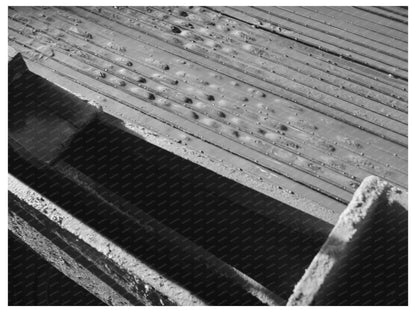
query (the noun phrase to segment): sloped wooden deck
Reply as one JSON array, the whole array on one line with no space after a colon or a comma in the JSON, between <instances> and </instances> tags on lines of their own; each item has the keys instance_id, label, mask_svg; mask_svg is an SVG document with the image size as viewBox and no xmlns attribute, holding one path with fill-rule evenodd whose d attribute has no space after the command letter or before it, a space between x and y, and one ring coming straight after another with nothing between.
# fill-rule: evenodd
<instances>
[{"instance_id":1,"label":"sloped wooden deck","mask_svg":"<svg viewBox=\"0 0 416 312\"><path fill-rule=\"evenodd\" d=\"M173 151L219 173L333 224L351 199L355 190L366 176L375 175L407 190L408 167L407 9L399 7L182 7L11 7L9 11L9 45L21 52L30 70L77 95L102 107L104 111L121 119L133 130L142 127L175 144ZM159 138L154 144L162 145Z\"/></svg>"}]
</instances>

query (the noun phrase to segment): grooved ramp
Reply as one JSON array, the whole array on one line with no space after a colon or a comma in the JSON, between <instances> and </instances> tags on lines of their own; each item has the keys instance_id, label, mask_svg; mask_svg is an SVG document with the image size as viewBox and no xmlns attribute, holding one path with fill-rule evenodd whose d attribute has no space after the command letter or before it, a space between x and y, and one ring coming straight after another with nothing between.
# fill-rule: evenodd
<instances>
[{"instance_id":1,"label":"grooved ramp","mask_svg":"<svg viewBox=\"0 0 416 312\"><path fill-rule=\"evenodd\" d=\"M132 304L285 304L294 286L340 216L365 178L371 175L380 177L393 188L408 189L408 9L400 7L159 7L9 7L8 29L9 57L9 143L11 149L10 201L13 207L9 218L13 232L42 253L52 237L56 238L49 250L60 253L63 245L80 246L68 232L49 210L43 211L40 204L19 193L23 189L33 196L60 202L54 209L70 220L78 213L81 217L80 226L104 239L105 235L121 237L122 228L114 234L106 228L90 229L88 222L111 224L110 217L101 215L93 221L77 209L74 198L65 202L48 183L55 179L67 182L58 189L66 194L65 187L77 190L126 226L129 235L140 237L140 246L118 239L107 247L133 250L132 262L111 264L112 271L104 274L105 282L97 278L97 271L105 271L108 250L91 251L104 246L90 242L76 253L91 255L92 269L74 265L73 254L61 254L70 263L68 276L82 271L88 278L84 287L104 290L100 298L107 303ZM340 301L334 297L308 297L299 291L289 299L289 304ZM127 282L117 274L133 264L144 268L148 275L129 273ZM60 237L40 232L39 222L58 229ZM200 281L186 271L189 265L202 276ZM171 201L160 195L162 184ZM49 261L63 267L56 257L49 257ZM121 249L120 259L131 257ZM254 239L247 229L257 232ZM32 237L40 237L38 246ZM205 234L216 229L218 234Z\"/></svg>"},{"instance_id":2,"label":"grooved ramp","mask_svg":"<svg viewBox=\"0 0 416 312\"><path fill-rule=\"evenodd\" d=\"M214 8L192 7L62 7L14 7L9 9L9 44L23 55L32 71L102 106L106 110L115 101L180 130L194 140L198 139L240 157L249 166L248 173L258 177L263 185L272 185L281 187L272 191L274 197L285 201L334 223L364 177L373 174L403 188L407 188L407 28L403 9L396 10L402 14L386 9L327 7L322 10L306 7L218 7ZM377 25L383 21L392 32L377 31ZM224 158L225 165L235 167ZM323 207L326 212L316 212Z\"/></svg>"}]
</instances>

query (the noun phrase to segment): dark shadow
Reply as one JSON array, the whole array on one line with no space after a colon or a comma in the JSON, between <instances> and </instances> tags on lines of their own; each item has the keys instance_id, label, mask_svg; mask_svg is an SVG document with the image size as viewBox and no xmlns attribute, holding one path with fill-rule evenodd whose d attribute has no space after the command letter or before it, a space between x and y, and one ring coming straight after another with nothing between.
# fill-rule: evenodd
<instances>
[{"instance_id":1,"label":"dark shadow","mask_svg":"<svg viewBox=\"0 0 416 312\"><path fill-rule=\"evenodd\" d=\"M387 200L378 205L372 218L364 225L362 234L352 241L352 246L334 269L334 273L330 275L329 281L321 289L314 303L316 305L348 305L385 306L408 305L408 211L396 201L389 205Z\"/></svg>"},{"instance_id":2,"label":"dark shadow","mask_svg":"<svg viewBox=\"0 0 416 312\"><path fill-rule=\"evenodd\" d=\"M105 304L76 283L63 274L46 261L19 239L9 231L8 238L8 304L11 306L71 306L84 305L103 306Z\"/></svg>"},{"instance_id":3,"label":"dark shadow","mask_svg":"<svg viewBox=\"0 0 416 312\"><path fill-rule=\"evenodd\" d=\"M153 217L214 254L218 257L245 273L284 298L288 298L294 286L326 238L322 235L311 235L308 224L321 222L298 211L204 168L124 132L97 121L89 126L81 135L74 139L64 158L65 161L104 186L135 205ZM257 205L281 211L281 219L278 223L254 212ZM306 222L303 230L291 226L296 216ZM245 203L244 207L228 198L231 193L237 194ZM245 208L251 205L251 209Z\"/></svg>"},{"instance_id":4,"label":"dark shadow","mask_svg":"<svg viewBox=\"0 0 416 312\"><path fill-rule=\"evenodd\" d=\"M150 235L131 218L120 213L96 198L84 189L46 167L40 169L23 160L13 149L9 149L9 172L17 178L48 198L64 209L69 213L132 254L149 265L168 278L182 285L211 305L260 305L259 301L225 278L220 277L209 270L205 265L178 251L164 239L156 235Z\"/></svg>"},{"instance_id":5,"label":"dark shadow","mask_svg":"<svg viewBox=\"0 0 416 312\"><path fill-rule=\"evenodd\" d=\"M62 159L111 191L127 200L153 217L254 279L285 299L289 297L293 288L326 238L332 226L322 221L206 169L99 120L95 120L73 139ZM220 305L258 305L259 301L228 280L215 274L199 262L177 251L158 235L150 236L130 218L103 204L85 190L59 175L49 167L40 168L31 164L13 149L9 149L9 172L65 209L76 217L170 278L181 284L211 304ZM30 74L16 80L9 88L9 131L22 127L21 123L35 107L41 107L63 119L77 122L79 99L71 95L36 75ZM275 211L276 219L272 220L256 212L256 206ZM20 86L30 80L30 100ZM239 202L232 200L231 194L237 194ZM78 101L72 109L71 100ZM58 88L61 96L55 94ZM129 211L132 217L136 217L133 212Z\"/></svg>"}]
</instances>

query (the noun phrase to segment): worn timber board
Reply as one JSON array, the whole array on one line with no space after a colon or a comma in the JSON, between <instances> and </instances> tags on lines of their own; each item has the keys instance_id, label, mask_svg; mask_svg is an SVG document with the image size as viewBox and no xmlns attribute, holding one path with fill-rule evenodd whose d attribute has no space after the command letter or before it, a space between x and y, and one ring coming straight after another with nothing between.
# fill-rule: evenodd
<instances>
[{"instance_id":1,"label":"worn timber board","mask_svg":"<svg viewBox=\"0 0 416 312\"><path fill-rule=\"evenodd\" d=\"M408 263L408 220L407 193L376 177L371 176L366 178L356 191L353 198L340 217L337 223L329 235L327 240L315 257L301 279L295 287L293 293L288 301L289 305L408 305L408 283L407 279Z\"/></svg>"},{"instance_id":2,"label":"worn timber board","mask_svg":"<svg viewBox=\"0 0 416 312\"><path fill-rule=\"evenodd\" d=\"M10 174L8 179L9 199L9 229L17 236L67 276L71 278L109 305L200 305L204 304L200 299L192 295L186 290L165 278L99 233L11 175Z\"/></svg>"},{"instance_id":3,"label":"worn timber board","mask_svg":"<svg viewBox=\"0 0 416 312\"><path fill-rule=\"evenodd\" d=\"M126 121L132 129L150 129L162 138L153 141L161 146L164 137L186 147L189 159L333 224L351 199L356 188L367 175L376 175L399 187L407 189L407 113L407 11L401 8L303 7L238 7L234 8L176 7L14 7L9 9L9 45L22 54L31 71L102 107L104 111Z\"/></svg>"}]
</instances>

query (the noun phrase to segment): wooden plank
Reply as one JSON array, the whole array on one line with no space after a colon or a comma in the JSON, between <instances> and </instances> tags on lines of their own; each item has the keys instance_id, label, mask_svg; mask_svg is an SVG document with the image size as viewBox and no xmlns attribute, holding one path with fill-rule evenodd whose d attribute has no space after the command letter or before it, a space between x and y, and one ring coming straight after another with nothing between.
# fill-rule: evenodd
<instances>
[{"instance_id":1,"label":"wooden plank","mask_svg":"<svg viewBox=\"0 0 416 312\"><path fill-rule=\"evenodd\" d=\"M268 69L278 75L286 78L286 80L278 79L274 79L275 84L280 81L282 85L288 85L288 80L302 83L301 86L307 86L313 90L319 90L324 94L329 95L336 92L340 98L359 105L356 101L359 97L351 96L353 94L346 91L350 85L345 85L345 81L336 83L329 84L328 81L333 76L323 71L314 70L315 76L310 72L304 73L302 72L310 68L305 66L310 60L291 63L289 56L285 57L281 50L288 46L279 46L279 48L273 50L268 39L261 44L260 38L256 35L255 40L255 45L247 44L245 40L233 40L227 45L236 49L232 51L234 59L240 59L247 63L253 64L253 66L259 67L263 70ZM186 18L179 16L172 16L179 10L173 10L171 16L164 14L164 11L156 11L156 9L152 9L151 14L144 10L137 10L143 15L138 15L134 12L131 16L140 17L142 21L152 23L154 15L158 18L161 24L165 24L168 30L175 25L186 28ZM188 26L189 31L209 41L214 40L222 41L227 39L217 28L219 24L215 27L209 25L210 32L209 36L192 31L192 27L199 26L202 28L203 24L199 24L190 18L196 15L191 12L186 16L193 22L192 26ZM371 109L376 102L369 100L367 92L364 98L360 99L364 102L366 108ZM275 60L282 64L287 66L276 66ZM319 80L320 87L317 89L315 83ZM254 39L249 33L245 33L244 36L250 37ZM389 106L388 102L380 101ZM214 53L219 53L217 48ZM256 56L257 58L250 57L252 55ZM199 18L204 15L198 15ZM239 36L243 36L242 32ZM222 50L226 50L225 46ZM342 88L339 87L342 83ZM331 100L336 100L336 97ZM240 30L244 29L239 27Z\"/></svg>"},{"instance_id":2,"label":"wooden plank","mask_svg":"<svg viewBox=\"0 0 416 312\"><path fill-rule=\"evenodd\" d=\"M95 186L95 182L89 179L75 169L67 165L58 159L63 151L63 146L67 146L67 140L82 130L68 125L72 118L64 119L54 115L53 109L60 109L60 113L64 115L67 109L71 104L62 102L62 98L68 98L67 94L54 85L48 85L29 72L23 79L31 80L24 93L20 88L20 81L16 80L10 91L12 100L10 108L12 112L25 110L15 103L24 103L27 98L20 99L22 94L28 94L34 90L41 90L49 95L49 100L35 98L34 103L30 102L27 108L29 117L23 120L23 127L12 127L13 131L9 131L9 141L15 152L28 161L40 167L53 163L55 169L65 177L71 180L99 198L104 204L112 206L114 210L119 210L119 206L123 207L122 214L127 209L131 219L141 223L136 226L145 223L144 230L148 232L149 239L155 232L164 234L168 245L178 253L183 253L183 260L190 256L206 266L213 272L228 279L264 303L272 305L281 305L285 303L282 299L243 273L220 260L210 253L194 244L145 214L137 207L116 196L106 189ZM57 103L53 102L54 96L52 91L47 89L52 89L60 94L61 101ZM90 110L89 105L83 105L84 115L88 117ZM91 123L92 119L100 118L94 114L87 120L83 119L83 123ZM35 122L30 122L32 117L32 110L39 114ZM69 127L70 131L69 135L61 130ZM76 106L80 99L76 99L72 105ZM56 131L61 131L63 135L57 136ZM42 109L50 111L41 115ZM187 305L187 302L180 302L179 304ZM53 175L49 178L53 181ZM32 233L27 235L37 235ZM98 231L97 236L101 235ZM72 216L68 215L68 219Z\"/></svg>"},{"instance_id":3,"label":"wooden plank","mask_svg":"<svg viewBox=\"0 0 416 312\"><path fill-rule=\"evenodd\" d=\"M261 166L243 158L237 154L208 142L202 137L197 137L194 133L184 132L184 126L188 126L185 120L180 127L175 127L171 124L163 122L152 115L129 106L118 98L100 93L86 85L80 85L79 81L71 80L37 63L28 62L29 68L44 77L50 79L67 90L71 90L83 98L89 99L90 103L101 106L103 111L124 121L133 132L145 137L155 144L174 153L237 181L243 184L258 190L277 200L285 202L299 209L313 214L330 223L335 223L338 215L345 206L334 200L330 204L331 209L323 208L329 199L325 197L325 202L320 202L319 194L316 194L306 187L300 188L299 193L295 193L292 189L301 187L294 182ZM154 134L150 135L140 130L143 126ZM168 139L166 141L159 139L159 137ZM159 117L164 115L158 111ZM270 210L269 214L274 212Z\"/></svg>"},{"instance_id":4,"label":"wooden plank","mask_svg":"<svg viewBox=\"0 0 416 312\"><path fill-rule=\"evenodd\" d=\"M127 134L131 134L271 197L264 207L257 207L237 193L228 195L233 203L273 221L276 226L284 225L289 215L297 220L290 221L292 227L322 238L335 223L335 233L351 209L344 210L360 183L369 175L376 175L388 181L389 189L408 188L408 169L407 9L385 7L249 7L9 7L9 93L14 95L9 100L9 143L20 156L42 166L46 163L52 179L65 179L99 202L137 225L143 236L153 237L160 232L166 250L175 250L182 255L182 264L189 260L203 266L213 280L222 281L250 302L283 305L288 297L275 294L247 274L184 237L60 159L61 153L75 135L97 117ZM38 252L108 304L156 304L202 305L210 302L191 292L192 285L180 286L94 229L30 187L10 175L9 188L12 209L9 214L10 228ZM299 285L289 303L311 303ZM214 193L221 191L220 185L206 185L207 191ZM75 254L80 254L89 261L76 263ZM35 81L44 89L43 94L36 94ZM30 101L18 96L19 91L29 93ZM43 232L40 224L57 230ZM70 264L66 269L57 254ZM177 168L171 171L179 175L183 169ZM109 262L109 251L117 257ZM291 207L304 212L291 213ZM82 237L82 245L73 236ZM69 92L58 91L60 86Z\"/></svg>"},{"instance_id":5,"label":"wooden plank","mask_svg":"<svg viewBox=\"0 0 416 312\"><path fill-rule=\"evenodd\" d=\"M363 18L359 18L350 13L343 11L337 7L326 7L318 6L316 7L308 7L308 9L318 11L336 19L340 19L345 21L350 24L355 25L364 30L370 30L374 32L384 34L396 39L404 42L408 42L407 33L402 31L396 30L384 24L381 24L376 21L372 22Z\"/></svg>"},{"instance_id":6,"label":"wooden plank","mask_svg":"<svg viewBox=\"0 0 416 312\"><path fill-rule=\"evenodd\" d=\"M73 278L83 279L90 278L92 282L88 288L95 294L109 304L135 304L139 303L151 305L169 305L177 303L187 305L204 304L200 300L194 297L187 291L167 280L150 268L133 257L91 228L84 224L40 194L30 188L9 174L9 183L8 187L13 204L9 206L10 219L10 228L17 236L22 238L33 248L49 259L64 273ZM70 255L65 255L65 250L69 253L71 248L75 248L83 256L89 260L87 268L81 266L68 268L63 265L63 259L70 259L70 263L81 262L80 258L72 259ZM107 275L107 281L111 279L110 285L104 286L97 276L91 278L91 269L96 274L97 270ZM55 231L44 231L32 227L39 221L43 228L55 229ZM129 295L115 293L111 286L124 289ZM58 253L57 257L53 254L49 254L45 248L45 244ZM79 274L72 275L74 269L80 270ZM120 271L125 272L126 276L120 276ZM170 293L170 300L163 294ZM107 256L112 253L111 260ZM51 246L46 242L52 241ZM89 283L88 279L82 283ZM83 244L76 242L82 240ZM71 247L62 248L66 245ZM123 298L123 295L130 299Z\"/></svg>"},{"instance_id":7,"label":"wooden plank","mask_svg":"<svg viewBox=\"0 0 416 312\"><path fill-rule=\"evenodd\" d=\"M342 12L346 12L351 15L358 19L362 19L366 21L380 25L384 25L392 29L399 31L403 33L407 33L407 24L402 23L388 18L383 17L365 10L359 7L338 6L340 7L332 7Z\"/></svg>"},{"instance_id":8,"label":"wooden plank","mask_svg":"<svg viewBox=\"0 0 416 312\"><path fill-rule=\"evenodd\" d=\"M281 18L283 17L299 25L311 28L324 34L338 38L340 42L338 45L344 44L349 47L353 46L360 47L364 47L369 49L368 51L372 54L376 52L383 54L387 56L391 56L407 61L407 49L397 49L397 46L389 45L393 42L387 41L386 43L379 40L380 38L370 40L368 35L364 36L358 34L358 35L352 32L346 31L341 27L337 27L333 20L330 25L327 24L325 19L323 22L318 19L310 18L312 17L297 13L300 11L293 12L285 8L265 7L264 10Z\"/></svg>"},{"instance_id":9,"label":"wooden plank","mask_svg":"<svg viewBox=\"0 0 416 312\"><path fill-rule=\"evenodd\" d=\"M325 61L333 58L327 53L269 32L254 28L227 9L227 16L202 8L62 8L22 8L11 9L9 23L11 44L21 49L32 62L42 64L37 70L56 70L69 80L79 81L78 88L85 86L108 98L112 94L135 108L140 98L140 109L144 112L152 111L166 122L182 129L187 125L186 131L239 155L298 184L294 192L299 194L305 186L310 189L307 196L331 209L334 199L347 203L358 183L368 174L377 174L402 187L407 188L407 91L398 87L406 84L398 80L361 65L354 64L354 60ZM54 56L49 59L30 57L44 45L53 46ZM227 22L230 28L241 27L248 39L244 39L240 33L232 37L226 29ZM289 58L280 50L293 52ZM320 30L332 30L329 24ZM272 40L276 38L276 45L267 44ZM180 35L174 33L171 29L179 29ZM354 66L350 80L350 66ZM282 10L271 8L276 13Z\"/></svg>"},{"instance_id":10,"label":"wooden plank","mask_svg":"<svg viewBox=\"0 0 416 312\"><path fill-rule=\"evenodd\" d=\"M383 305L385 300L399 304L406 304L407 298L407 264L407 193L402 190L393 187L384 181L373 176L365 179L333 229L324 244L295 288L293 293L289 299L288 305L317 305L340 304L344 303L361 305ZM342 284L341 279L355 272L360 272L366 276L360 279L355 275L355 285L362 284L359 280L366 279L364 284L372 286L361 286L357 292L357 296L351 294L349 298L341 299L346 293L337 293L341 289L334 285ZM377 239L368 244L370 234L375 232L382 233ZM387 281L378 279L380 273L396 277ZM372 271L368 268L368 264L378 268ZM367 291L371 295L363 294L362 291ZM398 247L393 253L390 249ZM359 251L365 249L365 255ZM361 256L371 260L362 260ZM349 287L344 285L343 291ZM354 271L353 267L359 268ZM363 268L367 265L367 269Z\"/></svg>"},{"instance_id":11,"label":"wooden plank","mask_svg":"<svg viewBox=\"0 0 416 312\"><path fill-rule=\"evenodd\" d=\"M339 60L331 59L331 55L326 55L328 61L332 60L338 62L338 67L330 66L328 62L315 59L315 51L304 46L299 45L289 39L277 36L267 32L259 32L243 22L223 16L213 15L208 12L196 12L192 9L180 8L169 8L153 7L150 9L135 9L126 10L126 13L134 12L138 11L144 15L136 15L135 18L155 17L186 30L193 30L203 37L209 31L210 40L225 41L226 46L222 50L231 51L234 57L238 57L241 51L252 54L258 57L257 63L261 64L264 59L281 64L283 68L288 68L320 79L322 85L330 81L336 86L342 85L346 91L353 87L353 83L364 86L367 94L371 93L371 97L383 103L388 104L377 97L377 92L371 92L376 90L390 97L405 96L401 91L399 96L394 93L398 91L390 87L396 82L390 80L381 85L379 81L369 79L365 76L361 75L354 75L350 72L354 69L341 70ZM247 49L248 41L253 48ZM277 71L280 67L275 66L271 67ZM333 81L335 77L341 79ZM228 33L222 31L228 29ZM342 91L340 95L342 98ZM371 86L370 90L367 89Z\"/></svg>"},{"instance_id":12,"label":"wooden plank","mask_svg":"<svg viewBox=\"0 0 416 312\"><path fill-rule=\"evenodd\" d=\"M333 31L338 30L342 30L351 32L354 36L357 35L375 42L383 44L389 47L393 47L403 51L407 52L407 42L390 37L385 34L379 33L374 31L361 28L351 23L346 22L342 19L337 19L330 16L324 14L319 10L314 9L314 7L285 7L281 9L290 10L290 11L318 22L321 24L328 25L332 27Z\"/></svg>"},{"instance_id":13,"label":"wooden plank","mask_svg":"<svg viewBox=\"0 0 416 312\"><path fill-rule=\"evenodd\" d=\"M393 20L407 25L408 23L408 17L401 14L398 14L382 7L366 6L361 6L356 8L367 11L379 16L383 17L389 20Z\"/></svg>"},{"instance_id":14,"label":"wooden plank","mask_svg":"<svg viewBox=\"0 0 416 312\"><path fill-rule=\"evenodd\" d=\"M408 9L409 8L405 7L389 6L386 6L382 7L375 7L377 8L384 11L389 12L391 12L403 17L407 18L408 16Z\"/></svg>"},{"instance_id":15,"label":"wooden plank","mask_svg":"<svg viewBox=\"0 0 416 312\"><path fill-rule=\"evenodd\" d=\"M237 15L240 19L247 20L252 24L274 31L276 30L282 34L291 38L324 50L334 54L340 56L353 60L360 63L388 73L393 73L407 81L407 62L404 60L400 60L390 56L380 54L369 49L360 47L356 47L352 44L344 45L339 43L339 39L323 34L323 33L295 23L285 19L275 14L271 15L266 10L262 9L248 8L245 7L241 9L233 8L232 10L221 8L216 8L230 15Z\"/></svg>"},{"instance_id":16,"label":"wooden plank","mask_svg":"<svg viewBox=\"0 0 416 312\"><path fill-rule=\"evenodd\" d=\"M15 210L15 206L24 205L20 202L17 202L9 192L9 210L8 227L10 231L51 264L66 276L73 280L108 305L115 305L120 306L137 304L135 305L141 305L140 302L131 302L118 293L92 273L84 266L80 262L79 257L68 255L69 245L64 248L59 247L55 244L57 240L54 236L54 243L32 226L34 220L21 217Z\"/></svg>"}]
</instances>

